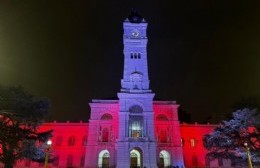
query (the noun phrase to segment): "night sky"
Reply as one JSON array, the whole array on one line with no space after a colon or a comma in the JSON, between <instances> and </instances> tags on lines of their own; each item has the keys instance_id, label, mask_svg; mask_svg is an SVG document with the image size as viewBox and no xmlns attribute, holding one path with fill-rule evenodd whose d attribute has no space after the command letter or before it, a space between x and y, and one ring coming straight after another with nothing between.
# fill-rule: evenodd
<instances>
[{"instance_id":1,"label":"night sky","mask_svg":"<svg viewBox=\"0 0 260 168\"><path fill-rule=\"evenodd\" d=\"M156 99L167 100L176 100L186 112L191 114L193 121L204 122L209 115L215 117L232 111L232 105L243 98L260 95L260 18L259 1L232 0L145 0L80 0L73 0L69 1L61 0L15 0L11 1L0 0L0 85L20 85L35 95L49 97L52 105L49 120L65 121L69 120L73 121L88 120L90 109L88 103L93 99L99 99L116 98L117 93L120 89L120 81L123 75L123 65L122 22L130 13L131 8L135 7L148 23L148 60L151 88L156 95Z\"/></svg>"}]
</instances>

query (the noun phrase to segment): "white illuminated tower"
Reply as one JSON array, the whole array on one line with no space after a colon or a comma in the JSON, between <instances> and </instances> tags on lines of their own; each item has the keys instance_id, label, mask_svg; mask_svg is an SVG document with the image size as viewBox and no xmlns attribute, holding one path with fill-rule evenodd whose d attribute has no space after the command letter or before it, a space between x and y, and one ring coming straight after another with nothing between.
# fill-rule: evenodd
<instances>
[{"instance_id":1,"label":"white illuminated tower","mask_svg":"<svg viewBox=\"0 0 260 168\"><path fill-rule=\"evenodd\" d=\"M156 168L157 166L156 151L156 145L154 131L154 120L153 103L154 93L150 90L149 85L147 58L147 43L148 41L146 33L147 29L147 24L145 20L137 14L137 12L133 10L130 16L123 23L124 32L123 36L124 48L124 67L123 78L121 81L121 90L118 94L119 102L119 133L117 145L117 168L137 167Z\"/></svg>"}]
</instances>

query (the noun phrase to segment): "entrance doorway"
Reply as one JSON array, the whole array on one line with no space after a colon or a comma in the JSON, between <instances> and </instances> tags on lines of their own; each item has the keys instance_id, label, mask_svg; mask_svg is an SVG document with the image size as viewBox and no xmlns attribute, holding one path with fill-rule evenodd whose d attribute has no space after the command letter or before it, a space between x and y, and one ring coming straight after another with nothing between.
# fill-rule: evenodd
<instances>
[{"instance_id":1,"label":"entrance doorway","mask_svg":"<svg viewBox=\"0 0 260 168\"><path fill-rule=\"evenodd\" d=\"M165 168L171 166L170 156L169 152L168 152L164 150L162 150L159 155L159 160L160 158L159 163L159 168Z\"/></svg>"},{"instance_id":2,"label":"entrance doorway","mask_svg":"<svg viewBox=\"0 0 260 168\"><path fill-rule=\"evenodd\" d=\"M141 168L142 166L142 152L140 148L135 148L131 150L130 153L130 168Z\"/></svg>"},{"instance_id":3,"label":"entrance doorway","mask_svg":"<svg viewBox=\"0 0 260 168\"><path fill-rule=\"evenodd\" d=\"M98 163L98 167L101 168L109 168L109 157L110 159L109 151L107 150L102 150L99 154Z\"/></svg>"}]
</instances>

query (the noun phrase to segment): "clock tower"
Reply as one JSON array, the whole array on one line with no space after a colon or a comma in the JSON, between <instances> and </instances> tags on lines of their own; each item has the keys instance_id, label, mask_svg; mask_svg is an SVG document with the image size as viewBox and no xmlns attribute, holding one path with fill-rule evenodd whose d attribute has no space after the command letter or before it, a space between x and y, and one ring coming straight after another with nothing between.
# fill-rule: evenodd
<instances>
[{"instance_id":1,"label":"clock tower","mask_svg":"<svg viewBox=\"0 0 260 168\"><path fill-rule=\"evenodd\" d=\"M117 151L117 168L128 167L138 167L155 168L157 167L156 156L156 145L154 131L154 120L153 103L154 93L150 90L149 85L147 58L147 44L148 40L146 35L147 25L146 21L133 9L131 14L123 23L124 32L123 36L124 50L124 67L123 78L121 81L121 89L118 94L119 102L119 131Z\"/></svg>"},{"instance_id":2,"label":"clock tower","mask_svg":"<svg viewBox=\"0 0 260 168\"><path fill-rule=\"evenodd\" d=\"M148 40L146 34L147 24L143 18L138 15L136 11L133 10L131 14L125 21L123 24L124 32L123 36L124 48L124 71L123 78L121 81L121 92L140 93L147 93L152 91L149 88L148 70L147 61L147 44Z\"/></svg>"}]
</instances>

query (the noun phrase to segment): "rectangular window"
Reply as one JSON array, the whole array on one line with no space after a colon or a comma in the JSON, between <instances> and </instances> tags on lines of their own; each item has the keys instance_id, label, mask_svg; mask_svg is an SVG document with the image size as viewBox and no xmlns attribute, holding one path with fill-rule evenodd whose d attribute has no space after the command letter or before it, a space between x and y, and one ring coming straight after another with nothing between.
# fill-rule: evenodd
<instances>
[{"instance_id":1,"label":"rectangular window","mask_svg":"<svg viewBox=\"0 0 260 168\"><path fill-rule=\"evenodd\" d=\"M191 147L195 147L195 139L190 139L190 143Z\"/></svg>"}]
</instances>

